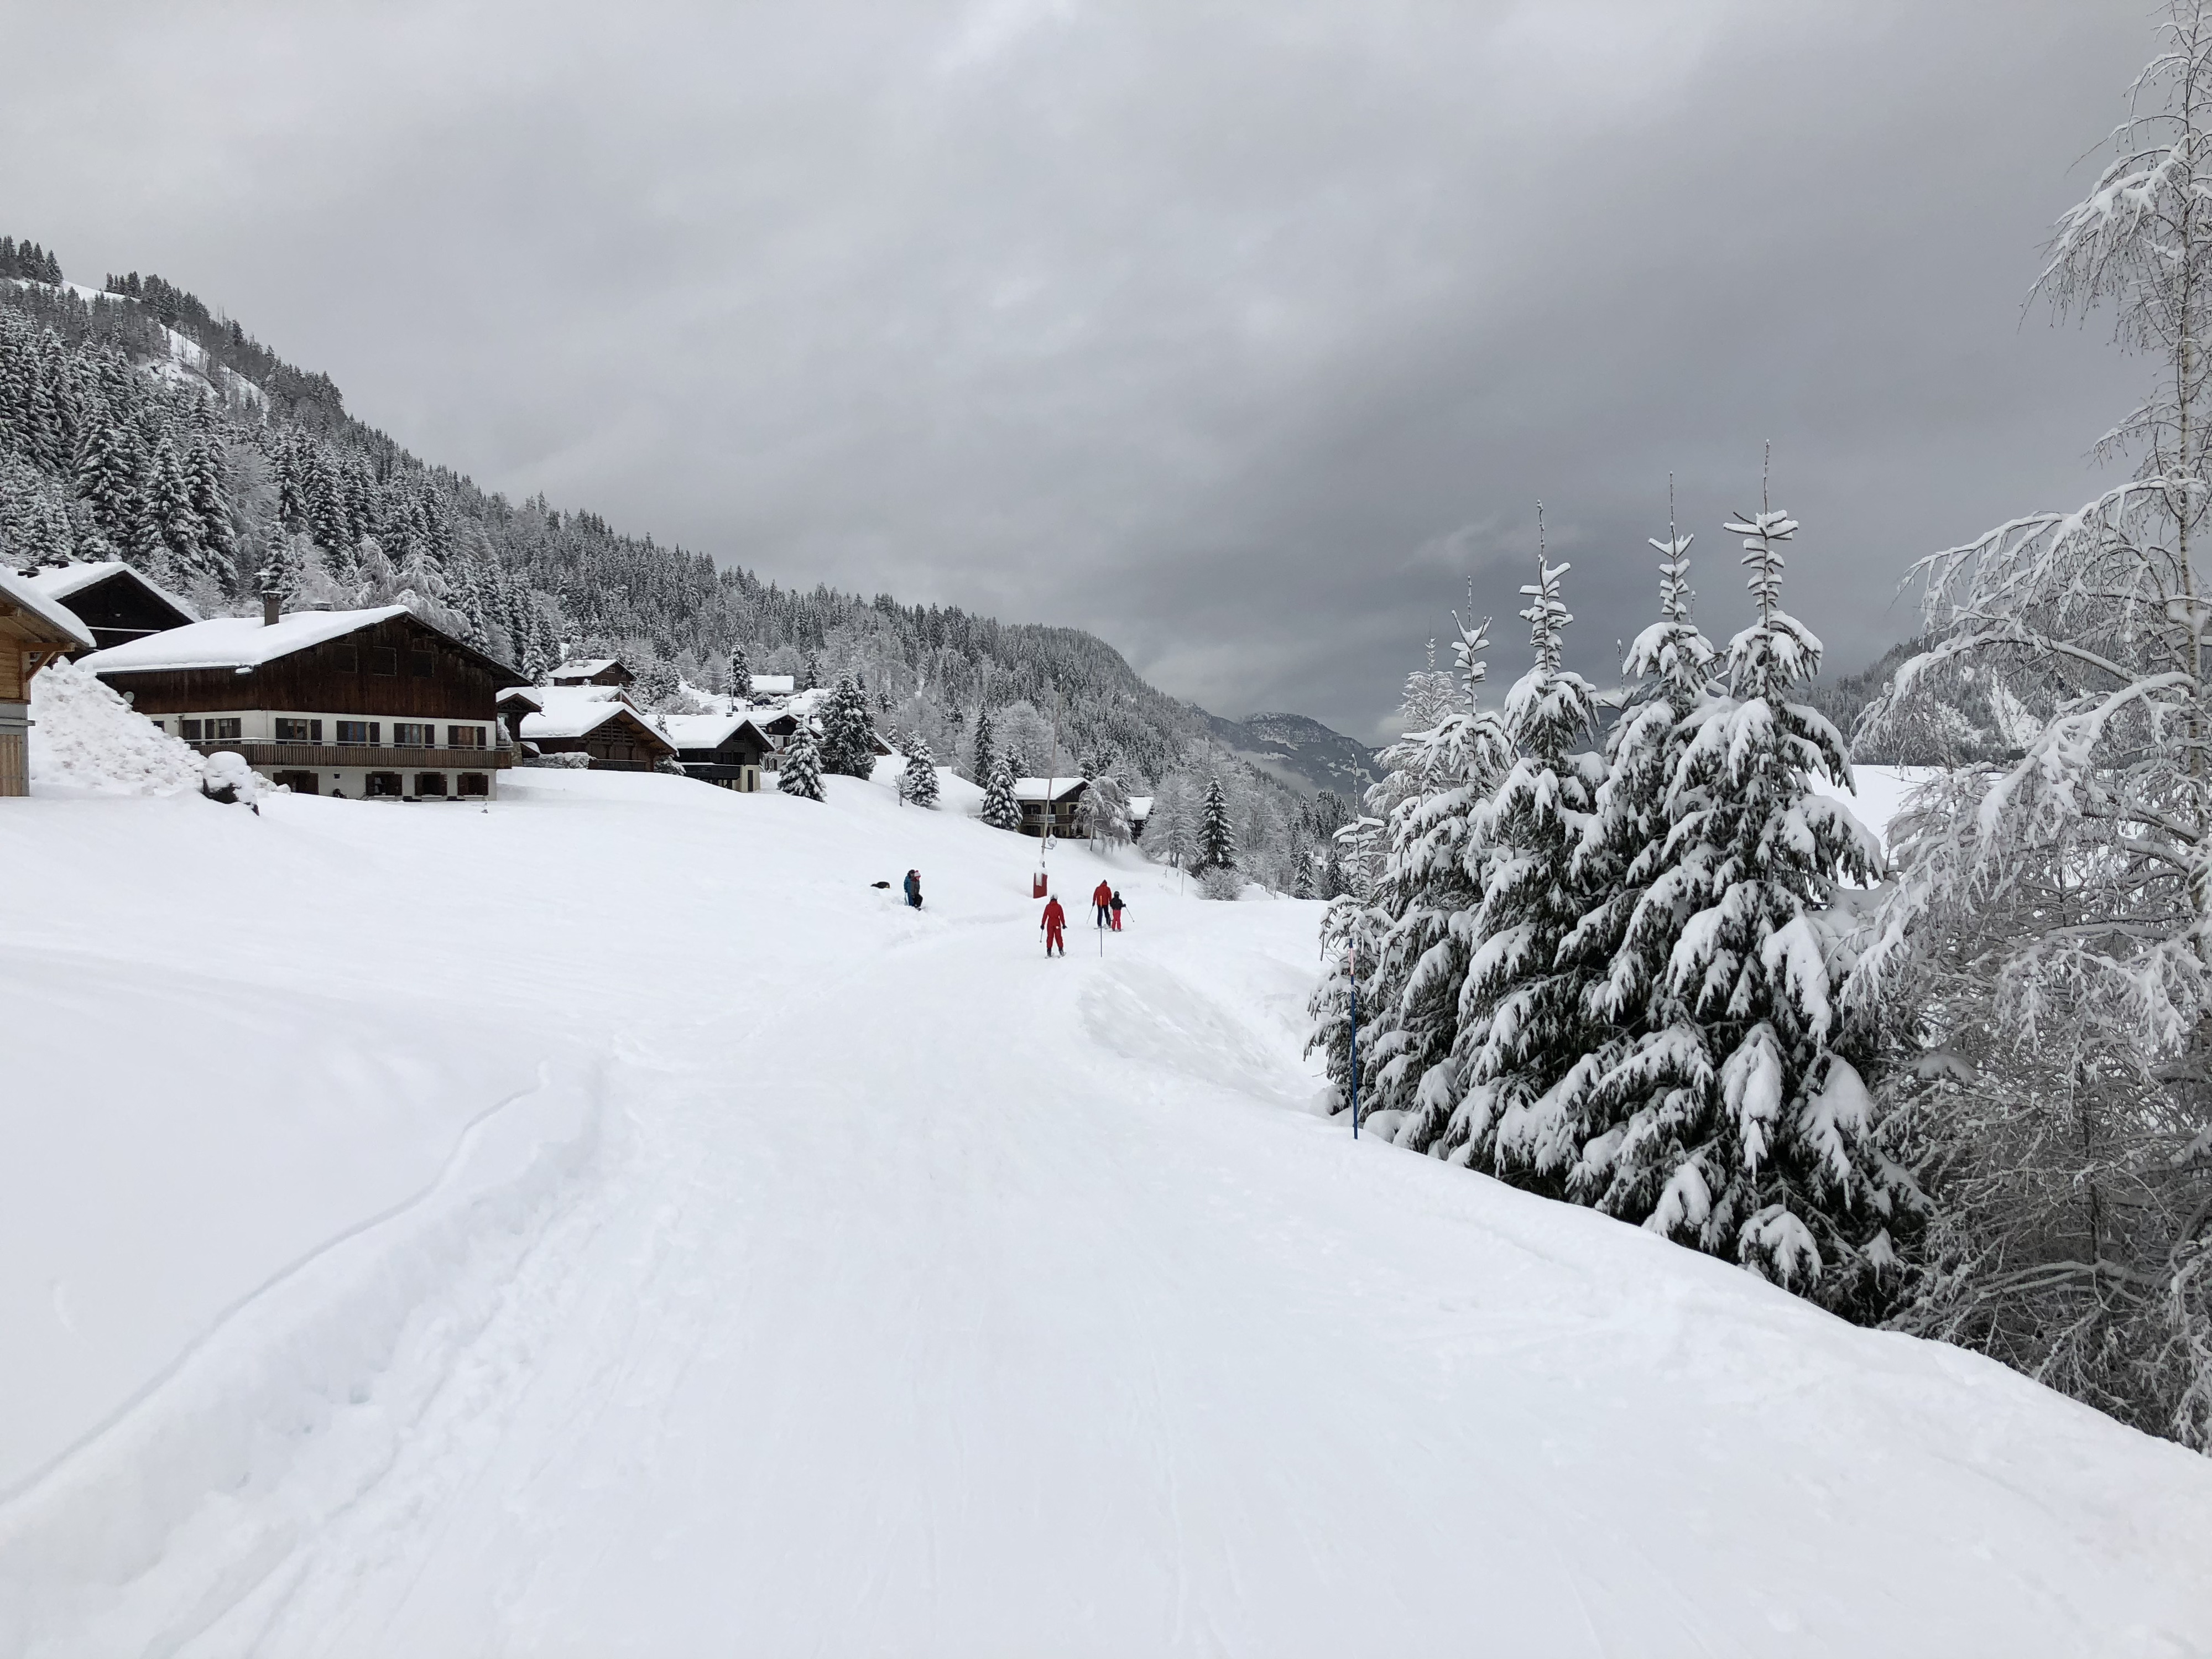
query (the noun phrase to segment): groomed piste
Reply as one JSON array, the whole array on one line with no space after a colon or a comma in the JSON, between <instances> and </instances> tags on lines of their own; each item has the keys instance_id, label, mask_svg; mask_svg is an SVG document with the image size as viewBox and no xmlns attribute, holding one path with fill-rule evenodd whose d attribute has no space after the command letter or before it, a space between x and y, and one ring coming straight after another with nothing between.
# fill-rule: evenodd
<instances>
[{"instance_id":1,"label":"groomed piste","mask_svg":"<svg viewBox=\"0 0 2212 1659\"><path fill-rule=\"evenodd\" d=\"M1058 848L1053 878L1075 921L1066 960L1044 960L1029 884L1036 844L973 823L957 780L935 813L900 806L890 762L873 782L832 777L822 805L647 775L518 771L489 810L272 797L257 815L197 798L50 794L0 810L0 1005L8 1010L0 1169L0 1653L29 1655L912 1655L2183 1656L2212 1651L2212 1466L1960 1351L1849 1328L1736 1270L1612 1222L1376 1143L1316 1114L1302 1045L1319 906L1267 897L1204 903L1134 855ZM1105 872L1128 899L1127 931L1100 942L1079 901ZM927 908L898 904L906 869L921 869Z\"/></svg>"}]
</instances>

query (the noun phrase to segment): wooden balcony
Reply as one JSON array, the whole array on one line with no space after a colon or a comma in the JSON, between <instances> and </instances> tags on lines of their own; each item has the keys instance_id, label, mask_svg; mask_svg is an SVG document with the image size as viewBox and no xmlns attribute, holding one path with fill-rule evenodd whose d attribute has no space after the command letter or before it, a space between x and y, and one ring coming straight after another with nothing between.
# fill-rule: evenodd
<instances>
[{"instance_id":1,"label":"wooden balcony","mask_svg":"<svg viewBox=\"0 0 2212 1659\"><path fill-rule=\"evenodd\" d=\"M341 768L386 770L484 771L509 768L514 763L510 751L506 746L463 747L412 747L391 744L345 744L231 739L187 741L187 746L204 756L223 751L238 753L254 769L317 770Z\"/></svg>"}]
</instances>

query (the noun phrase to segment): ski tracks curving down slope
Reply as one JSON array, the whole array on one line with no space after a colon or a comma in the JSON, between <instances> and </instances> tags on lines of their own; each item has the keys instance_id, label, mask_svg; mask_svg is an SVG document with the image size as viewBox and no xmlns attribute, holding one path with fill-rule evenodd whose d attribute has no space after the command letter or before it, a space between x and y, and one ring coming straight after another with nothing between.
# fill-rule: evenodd
<instances>
[{"instance_id":1,"label":"ski tracks curving down slope","mask_svg":"<svg viewBox=\"0 0 2212 1659\"><path fill-rule=\"evenodd\" d=\"M500 1166L514 1176L435 1207L443 1244L409 1276L405 1238L380 1222L348 1245L392 1266L386 1334L352 1357L315 1304L217 1317L191 1362L235 1386L151 1387L0 1509L0 1635L13 1651L301 1655L935 1654L2174 1655L2212 1652L2212 1468L1954 1350L1850 1329L1734 1271L1595 1217L1374 1144L1304 1109L1316 1084L1298 1054L1316 908L1283 901L1202 905L1132 859L1109 867L1130 901L1130 931L1042 960L1025 884L1035 847L839 779L826 808L656 778L533 776L489 816L425 808L390 833L451 841L501 881L435 893L473 939L500 1029L530 1034L544 1089L587 1103ZM250 1449L240 1462L168 1479L158 1547L113 1552L87 1518L133 1500L128 1446L166 1444L228 1424ZM337 847L402 814L280 799L261 820L203 819L279 877L301 839ZM313 988L319 941L273 921L246 955L293 939L290 972ZM908 912L866 885L919 865L931 908ZM251 1382L273 1400L295 1375L315 1408L239 1406ZM1101 861L1061 848L1057 884L1085 892ZM463 984L470 969L418 948L417 977ZM272 1372L287 1343L319 1361Z\"/></svg>"}]
</instances>

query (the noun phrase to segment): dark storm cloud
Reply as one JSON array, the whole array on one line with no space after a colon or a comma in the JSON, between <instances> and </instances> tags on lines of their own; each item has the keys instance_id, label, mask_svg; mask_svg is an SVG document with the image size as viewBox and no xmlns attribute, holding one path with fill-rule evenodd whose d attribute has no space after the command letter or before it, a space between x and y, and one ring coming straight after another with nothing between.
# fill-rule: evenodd
<instances>
[{"instance_id":1,"label":"dark storm cloud","mask_svg":"<svg viewBox=\"0 0 2212 1659\"><path fill-rule=\"evenodd\" d=\"M1990 3L1166 4L839 4L769 7L102 5L11 21L11 97L0 110L10 232L58 246L74 277L154 268L228 307L294 360L331 372L356 411L425 455L805 585L816 580L1096 629L1164 686L1226 713L1289 707L1370 736L1471 575L1513 675L1537 499L1569 577L1577 665L1601 678L1646 614L1670 470L1717 635L1743 617L1726 514L1756 503L1761 441L1774 441L1775 497L1804 521L1790 597L1848 671L1911 628L1890 592L1908 558L2013 512L2081 495L2086 448L2124 409L2133 376L2102 341L2019 312L2045 224L2071 198L2150 37L2137 3Z\"/></svg>"}]
</instances>

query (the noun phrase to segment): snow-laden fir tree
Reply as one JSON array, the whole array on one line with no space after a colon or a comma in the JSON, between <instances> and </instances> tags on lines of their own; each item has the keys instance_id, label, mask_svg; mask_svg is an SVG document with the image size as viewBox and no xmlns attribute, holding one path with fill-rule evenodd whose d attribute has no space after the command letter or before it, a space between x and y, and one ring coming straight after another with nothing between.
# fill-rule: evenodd
<instances>
[{"instance_id":1,"label":"snow-laden fir tree","mask_svg":"<svg viewBox=\"0 0 2212 1659\"><path fill-rule=\"evenodd\" d=\"M979 705L974 728L970 779L988 787L994 774L997 759L994 729L988 707Z\"/></svg>"},{"instance_id":2,"label":"snow-laden fir tree","mask_svg":"<svg viewBox=\"0 0 2212 1659\"><path fill-rule=\"evenodd\" d=\"M1784 547L1798 526L1765 502L1726 527L1741 537L1757 620L1729 642L1723 693L1704 699L1691 711L1666 801L1669 828L1664 866L1632 916L1621 949L1638 954L1652 988L1640 1036L1598 1084L1599 1109L1614 1121L1581 1158L1610 1170L1600 1205L1673 1239L1734 1259L1771 1280L1861 1320L1877 1316L1899 1284L1898 1234L1917 1222L1918 1198L1904 1172L1881 1153L1863 1070L1875 1058L1871 1023L1841 1004L1834 908L1841 881L1872 882L1881 867L1879 846L1843 805L1811 790L1812 775L1850 787L1849 757L1832 725L1796 696L1819 666L1820 641L1780 606Z\"/></svg>"},{"instance_id":3,"label":"snow-laden fir tree","mask_svg":"<svg viewBox=\"0 0 2212 1659\"><path fill-rule=\"evenodd\" d=\"M819 802L824 799L820 751L812 736L802 726L791 738L781 756L778 776L778 788L783 793Z\"/></svg>"},{"instance_id":4,"label":"snow-laden fir tree","mask_svg":"<svg viewBox=\"0 0 2212 1659\"><path fill-rule=\"evenodd\" d=\"M1400 1114L1398 1134L1404 1145L1427 1151L1440 1142L1460 1102L1454 1055L1460 1029L1460 1000L1470 961L1467 921L1480 902L1488 856L1479 833L1478 817L1513 758L1512 744L1498 711L1480 707L1476 693L1486 678L1488 618L1471 626L1458 619L1454 650L1461 686L1433 667L1408 678L1407 718L1434 722L1410 731L1384 754L1385 776L1368 794L1369 811L1382 819L1380 870L1354 885L1370 887L1376 928L1372 981L1362 984L1363 1005L1373 1007L1373 1036L1368 1047L1373 1109Z\"/></svg>"},{"instance_id":5,"label":"snow-laden fir tree","mask_svg":"<svg viewBox=\"0 0 2212 1659\"><path fill-rule=\"evenodd\" d=\"M834 775L866 778L872 775L874 761L873 726L866 694L853 674L842 675L822 711L821 756L823 770Z\"/></svg>"},{"instance_id":6,"label":"snow-laden fir tree","mask_svg":"<svg viewBox=\"0 0 2212 1659\"><path fill-rule=\"evenodd\" d=\"M1013 778L1005 760L1001 759L994 767L987 787L981 811L982 820L988 826L1004 830L1018 830L1021 826L1021 811L1013 790Z\"/></svg>"},{"instance_id":7,"label":"snow-laden fir tree","mask_svg":"<svg viewBox=\"0 0 2212 1659\"><path fill-rule=\"evenodd\" d=\"M1331 868L1340 872L1347 890L1331 896L1321 928L1321 975L1307 1006L1311 1025L1305 1054L1321 1053L1333 1093L1331 1110L1344 1110L1354 1104L1353 1042L1360 1042L1362 1064L1369 1063L1364 1050L1378 1012L1374 996L1376 947L1388 918L1373 904L1373 872L1379 864L1382 825L1378 819L1362 817L1334 832Z\"/></svg>"},{"instance_id":8,"label":"snow-laden fir tree","mask_svg":"<svg viewBox=\"0 0 2212 1659\"><path fill-rule=\"evenodd\" d=\"M1563 951L1593 970L1584 991L1592 1030L1606 1034L1592 1054L1601 1079L1646 1035L1672 947L1690 913L1687 885L1680 879L1659 886L1672 861L1669 799L1676 772L1695 728L1689 717L1718 690L1714 679L1717 652L1692 620L1688 553L1694 538L1680 531L1670 510L1668 535L1649 543L1659 554L1659 619L1639 633L1622 665L1631 691L1607 738L1605 775L1576 856L1575 878L1587 895L1588 909ZM1568 1195L1613 1214L1643 1218L1654 1207L1665 1169L1642 1160L1632 1144L1625 1164L1620 1157L1630 1123L1650 1133L1660 1120L1643 1110L1648 1102L1626 1080L1617 1079L1580 1097L1581 1146L1567 1179ZM1636 948L1628 945L1632 926L1638 929Z\"/></svg>"},{"instance_id":9,"label":"snow-laden fir tree","mask_svg":"<svg viewBox=\"0 0 2212 1659\"><path fill-rule=\"evenodd\" d=\"M1905 1328L1966 1342L2147 1430L2212 1450L2212 596L2201 577L2212 495L2212 16L2196 0L2179 0L2161 21L2162 49L2137 81L2109 163L2087 198L2060 217L2038 289L2064 316L2109 306L2120 345L2152 359L2148 397L2105 442L2139 459L2132 477L2075 510L2018 517L1918 565L1932 648L1901 668L1875 720L1926 702L1952 665L1967 665L2041 714L2017 763L1965 767L1919 797L1897 826L1897 878L1851 990L1890 1009L1905 1049L1887 1091L1914 1127L1938 1218Z\"/></svg>"},{"instance_id":10,"label":"snow-laden fir tree","mask_svg":"<svg viewBox=\"0 0 2212 1659\"><path fill-rule=\"evenodd\" d=\"M935 808L939 803L939 786L933 754L927 741L917 737L912 739L905 768L900 778L899 789L901 799L908 804L925 808Z\"/></svg>"},{"instance_id":11,"label":"snow-laden fir tree","mask_svg":"<svg viewBox=\"0 0 2212 1659\"><path fill-rule=\"evenodd\" d=\"M1236 864L1236 840L1230 823L1226 801L1218 775L1210 779L1198 831L1196 870L1231 870Z\"/></svg>"},{"instance_id":12,"label":"snow-laden fir tree","mask_svg":"<svg viewBox=\"0 0 2212 1659\"><path fill-rule=\"evenodd\" d=\"M728 691L736 707L742 708L750 699L751 672L749 654L741 642L732 646L727 660Z\"/></svg>"},{"instance_id":13,"label":"snow-laden fir tree","mask_svg":"<svg viewBox=\"0 0 2212 1659\"><path fill-rule=\"evenodd\" d=\"M1574 865L1603 770L1597 756L1582 750L1595 721L1593 692L1586 679L1562 667L1565 628L1573 620L1561 597L1561 580L1570 566L1550 564L1543 549L1540 507L1536 580L1523 588L1534 661L1508 692L1504 712L1506 732L1518 755L1474 817L1470 846L1481 858L1480 903L1465 926L1469 963L1457 997L1459 1024L1450 1064L1459 1100L1432 1151L1557 1196L1583 1140L1583 1098L1595 1078L1603 1032L1588 1018L1583 993L1589 977L1582 958L1565 948L1584 914L1586 893Z\"/></svg>"}]
</instances>

